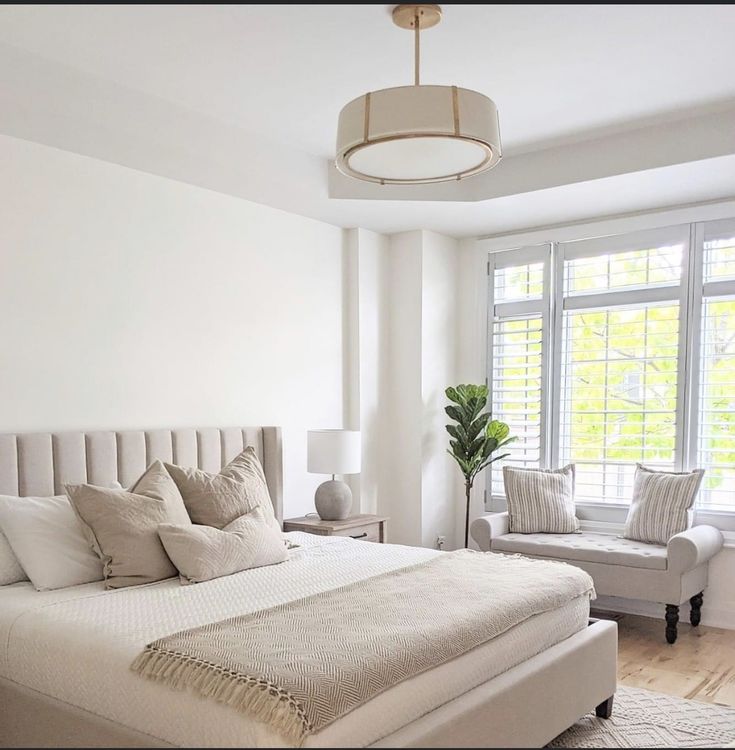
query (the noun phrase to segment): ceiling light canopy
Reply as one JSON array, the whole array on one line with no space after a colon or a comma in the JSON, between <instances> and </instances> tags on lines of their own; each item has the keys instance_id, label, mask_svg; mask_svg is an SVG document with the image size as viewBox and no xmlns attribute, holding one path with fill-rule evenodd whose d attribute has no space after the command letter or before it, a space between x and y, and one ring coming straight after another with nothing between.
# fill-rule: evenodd
<instances>
[{"instance_id":1,"label":"ceiling light canopy","mask_svg":"<svg viewBox=\"0 0 735 750\"><path fill-rule=\"evenodd\" d=\"M367 93L348 103L341 111L338 124L336 166L343 174L362 180L384 184L421 184L458 180L490 169L501 159L501 149L497 108L490 98L475 91L454 86L420 85L420 30L436 25L442 19L439 5L400 4L393 9L393 20L399 27L414 30L415 50L415 70L414 85L391 88Z\"/></svg>"}]
</instances>

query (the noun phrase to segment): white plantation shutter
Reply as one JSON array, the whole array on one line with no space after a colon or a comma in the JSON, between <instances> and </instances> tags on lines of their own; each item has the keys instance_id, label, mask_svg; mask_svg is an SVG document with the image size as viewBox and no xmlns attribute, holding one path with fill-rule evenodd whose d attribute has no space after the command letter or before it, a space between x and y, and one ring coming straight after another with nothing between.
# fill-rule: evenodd
<instances>
[{"instance_id":1,"label":"white plantation shutter","mask_svg":"<svg viewBox=\"0 0 735 750\"><path fill-rule=\"evenodd\" d=\"M503 494L502 464L530 468L538 468L540 464L541 432L541 376L542 354L542 316L527 317L495 320L493 332L492 399L492 418L509 424L511 435L517 436L518 440L508 446L509 458L494 465L495 469L492 474L492 494Z\"/></svg>"},{"instance_id":2,"label":"white plantation shutter","mask_svg":"<svg viewBox=\"0 0 735 750\"><path fill-rule=\"evenodd\" d=\"M703 275L698 404L698 429L695 452L697 466L706 470L698 505L703 508L735 511L735 225L713 223L704 235L703 250Z\"/></svg>"},{"instance_id":3,"label":"white plantation shutter","mask_svg":"<svg viewBox=\"0 0 735 750\"><path fill-rule=\"evenodd\" d=\"M510 454L506 460L495 463L488 475L488 485L491 496L504 496L502 465L532 468L545 466L544 418L542 412L543 397L546 389L544 332L548 327L548 279L550 256L550 245L519 249L509 254L501 253L491 259L489 266L489 293L493 302L488 327L490 354L489 379L491 418L507 423L517 440L502 451Z\"/></svg>"}]
</instances>

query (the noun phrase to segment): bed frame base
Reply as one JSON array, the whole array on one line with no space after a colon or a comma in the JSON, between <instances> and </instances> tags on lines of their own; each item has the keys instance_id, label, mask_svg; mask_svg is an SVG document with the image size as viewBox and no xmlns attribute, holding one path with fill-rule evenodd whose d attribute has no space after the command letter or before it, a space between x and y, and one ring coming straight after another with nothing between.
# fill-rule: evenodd
<instances>
[{"instance_id":1,"label":"bed frame base","mask_svg":"<svg viewBox=\"0 0 735 750\"><path fill-rule=\"evenodd\" d=\"M590 711L596 710L598 716L609 718L616 686L617 628L615 622L591 620L589 627L409 724L376 743L371 747L542 747ZM167 743L0 678L0 747L172 747Z\"/></svg>"},{"instance_id":2,"label":"bed frame base","mask_svg":"<svg viewBox=\"0 0 735 750\"><path fill-rule=\"evenodd\" d=\"M490 748L543 747L585 715L603 705L609 716L616 687L617 653L617 624L611 621L591 620L587 628L446 704L377 742L371 747L442 747L446 748L467 747Z\"/></svg>"},{"instance_id":3,"label":"bed frame base","mask_svg":"<svg viewBox=\"0 0 735 750\"><path fill-rule=\"evenodd\" d=\"M0 748L128 748L173 747L173 745L50 697L0 677Z\"/></svg>"},{"instance_id":4,"label":"bed frame base","mask_svg":"<svg viewBox=\"0 0 735 750\"><path fill-rule=\"evenodd\" d=\"M613 708L614 696L612 696L601 703L596 707L595 711L598 718L608 719L612 717Z\"/></svg>"}]
</instances>

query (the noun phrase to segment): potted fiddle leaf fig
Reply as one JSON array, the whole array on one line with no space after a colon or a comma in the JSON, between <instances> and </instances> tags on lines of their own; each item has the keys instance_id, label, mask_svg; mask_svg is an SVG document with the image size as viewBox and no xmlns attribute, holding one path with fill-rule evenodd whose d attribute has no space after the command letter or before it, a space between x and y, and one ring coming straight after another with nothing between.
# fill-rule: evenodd
<instances>
[{"instance_id":1,"label":"potted fiddle leaf fig","mask_svg":"<svg viewBox=\"0 0 735 750\"><path fill-rule=\"evenodd\" d=\"M510 427L505 423L491 419L491 414L485 410L488 397L488 386L465 384L447 388L445 394L452 403L445 408L445 413L456 423L446 425L446 429L450 436L450 447L447 451L457 463L465 479L466 511L464 546L468 547L470 498L471 490L478 474L492 463L507 457L508 453L494 455L497 451L514 441L516 437L509 437Z\"/></svg>"}]
</instances>

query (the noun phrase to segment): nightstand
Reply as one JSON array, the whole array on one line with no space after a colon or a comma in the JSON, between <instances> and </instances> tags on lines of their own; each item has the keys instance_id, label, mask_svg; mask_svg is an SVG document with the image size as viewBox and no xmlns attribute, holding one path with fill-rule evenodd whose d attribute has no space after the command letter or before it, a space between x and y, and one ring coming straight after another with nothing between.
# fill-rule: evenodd
<instances>
[{"instance_id":1,"label":"nightstand","mask_svg":"<svg viewBox=\"0 0 735 750\"><path fill-rule=\"evenodd\" d=\"M344 520L330 521L321 520L317 515L284 520L283 528L284 532L297 531L326 536L337 536L350 537L354 539L379 543L387 543L387 525L388 517L366 514L352 516Z\"/></svg>"}]
</instances>

